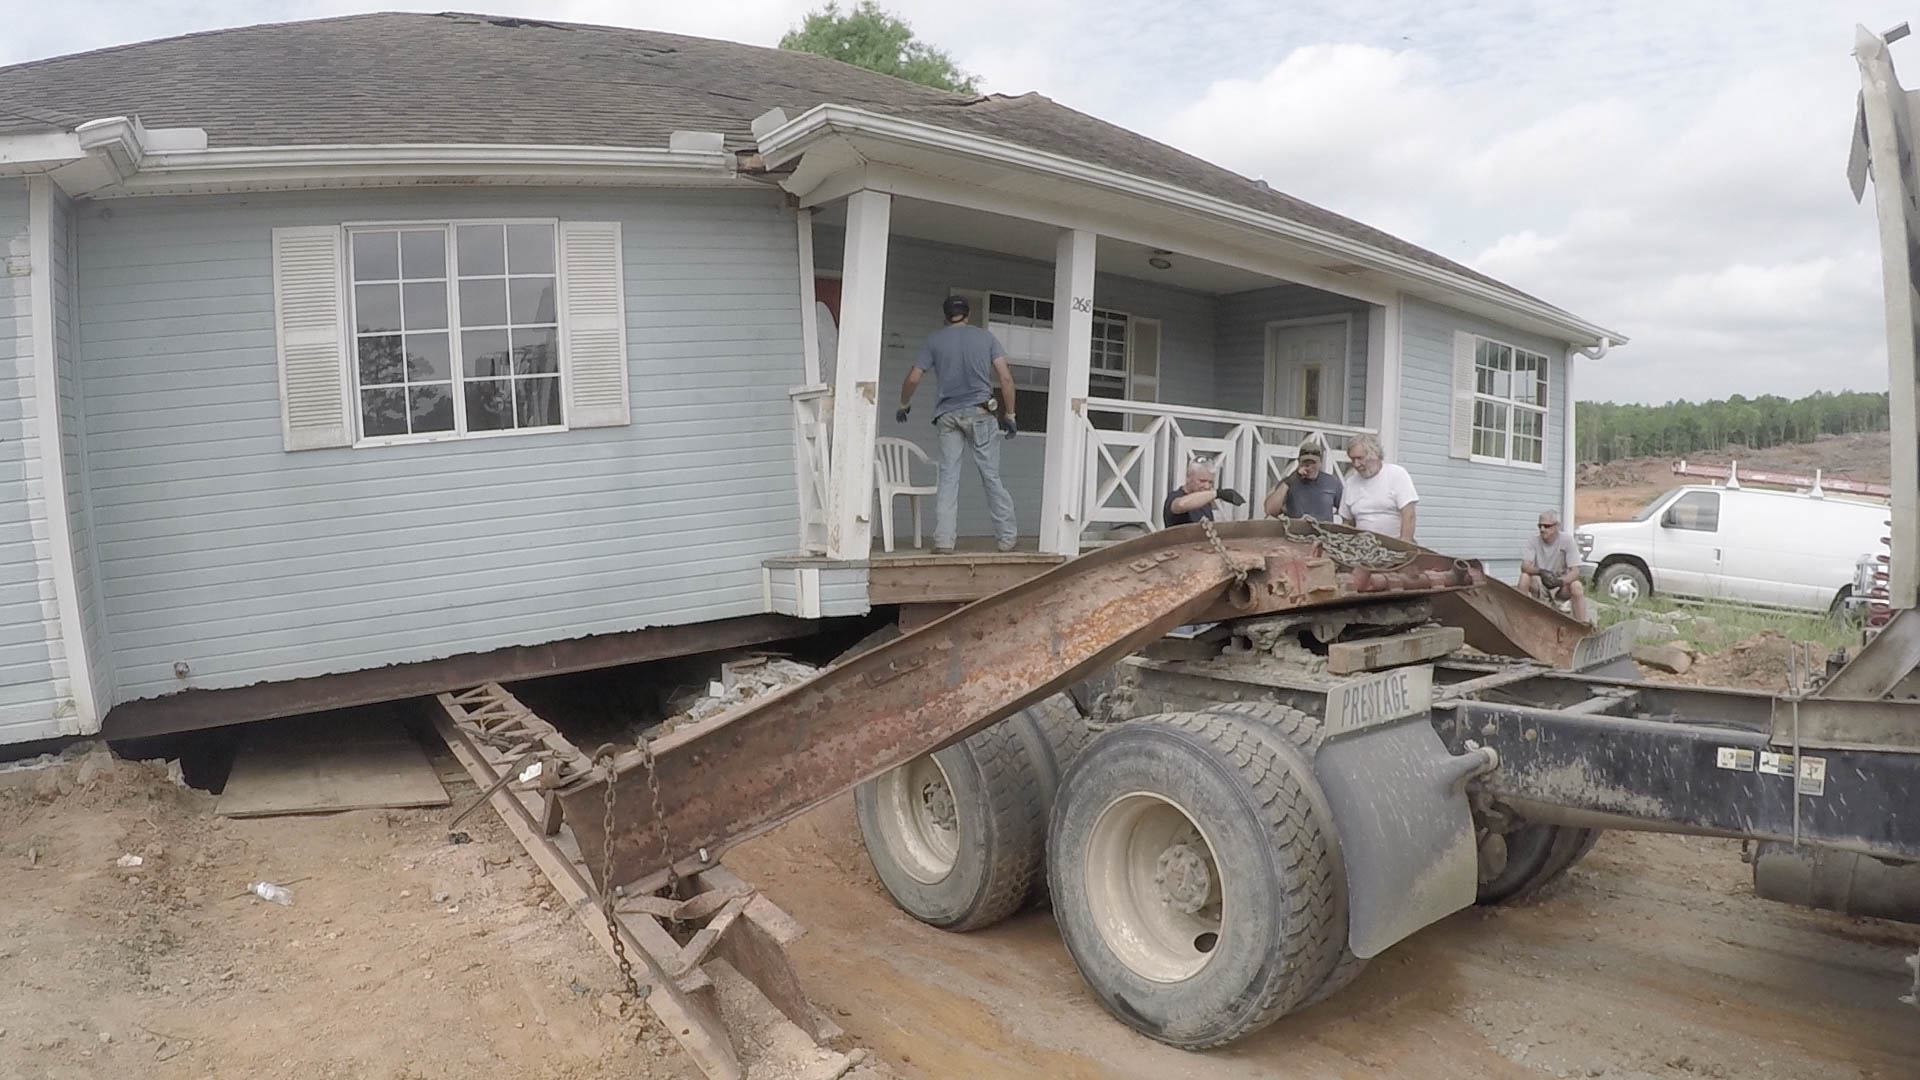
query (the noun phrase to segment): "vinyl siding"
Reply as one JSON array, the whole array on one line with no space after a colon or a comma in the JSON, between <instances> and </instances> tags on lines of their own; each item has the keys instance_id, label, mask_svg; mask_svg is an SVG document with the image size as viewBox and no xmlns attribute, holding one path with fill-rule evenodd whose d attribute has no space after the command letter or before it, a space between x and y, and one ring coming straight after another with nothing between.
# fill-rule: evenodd
<instances>
[{"instance_id":1,"label":"vinyl siding","mask_svg":"<svg viewBox=\"0 0 1920 1080\"><path fill-rule=\"evenodd\" d=\"M996 291L1047 298L1053 295L1054 267L1049 263L896 236L889 243L877 435L910 439L937 460L937 442L931 425L935 388L925 381L917 394L913 414L904 426L893 421L899 389L926 335L941 326L941 303L951 290ZM1095 280L1095 304L1101 308L1161 320L1160 401L1205 407L1215 406L1213 301L1209 296L1102 273ZM1037 533L1044 477L1045 436L1024 434L1001 444L1001 476L1013 499L1022 536ZM993 531L982 488L969 462L964 464L960 493L959 532L961 536L991 536ZM844 230L824 226L816 228L816 263L821 269L838 270L844 248ZM900 524L906 522L905 544L911 545L910 513L905 499L896 507L896 549L902 544ZM924 508L927 543L931 543L933 508L930 496ZM930 483L933 471L924 469L915 479Z\"/></svg>"},{"instance_id":2,"label":"vinyl siding","mask_svg":"<svg viewBox=\"0 0 1920 1080\"><path fill-rule=\"evenodd\" d=\"M61 647L42 479L40 427L34 378L35 350L32 304L33 276L47 271L31 264L29 188L25 181L0 179L0 330L0 744L77 733Z\"/></svg>"},{"instance_id":3,"label":"vinyl siding","mask_svg":"<svg viewBox=\"0 0 1920 1080\"><path fill-rule=\"evenodd\" d=\"M1565 343L1513 331L1483 319L1409 298L1402 303L1403 339L1398 460L1410 471L1420 496L1417 535L1421 544L1452 556L1482 559L1490 572L1510 582L1517 577L1520 547L1532 534L1539 511L1562 506L1562 450L1567 411L1565 377ZM1551 360L1543 469L1487 464L1449 457L1452 405L1453 334L1457 330L1482 335L1545 354Z\"/></svg>"},{"instance_id":4,"label":"vinyl siding","mask_svg":"<svg viewBox=\"0 0 1920 1080\"><path fill-rule=\"evenodd\" d=\"M765 569L772 612L800 617L831 617L860 615L872 610L868 598L868 573L865 564L839 565L821 563L813 565L775 565ZM809 612L803 609L801 601L801 576L811 574L817 576L818 612Z\"/></svg>"},{"instance_id":5,"label":"vinyl siding","mask_svg":"<svg viewBox=\"0 0 1920 1080\"><path fill-rule=\"evenodd\" d=\"M797 528L788 388L802 381L794 221L772 192L427 190L123 200L80 219L80 337L91 536L118 699L310 676L617 631L738 616L764 610L760 560L790 551ZM360 221L550 216L622 222L632 422L631 426L414 445L286 453L282 448L270 257L272 228Z\"/></svg>"},{"instance_id":6,"label":"vinyl siding","mask_svg":"<svg viewBox=\"0 0 1920 1080\"><path fill-rule=\"evenodd\" d=\"M1225 295L1218 299L1216 354L1218 392L1217 407L1253 412L1265 412L1268 323L1327 315L1352 314L1348 358L1348 407L1346 423L1360 427L1364 423L1369 340L1368 303L1297 284Z\"/></svg>"}]
</instances>

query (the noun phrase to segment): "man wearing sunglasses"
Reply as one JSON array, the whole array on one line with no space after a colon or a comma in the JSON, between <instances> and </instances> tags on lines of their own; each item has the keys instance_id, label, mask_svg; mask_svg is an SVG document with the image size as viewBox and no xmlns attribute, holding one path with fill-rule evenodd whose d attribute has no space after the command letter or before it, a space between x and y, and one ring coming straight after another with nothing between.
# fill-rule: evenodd
<instances>
[{"instance_id":1,"label":"man wearing sunglasses","mask_svg":"<svg viewBox=\"0 0 1920 1080\"><path fill-rule=\"evenodd\" d=\"M1573 539L1561 529L1558 512L1547 509L1538 516L1536 533L1523 547L1520 580L1521 592L1534 596L1536 581L1546 596L1570 601L1573 618L1584 623L1589 621L1584 589L1577 571L1579 556Z\"/></svg>"}]
</instances>

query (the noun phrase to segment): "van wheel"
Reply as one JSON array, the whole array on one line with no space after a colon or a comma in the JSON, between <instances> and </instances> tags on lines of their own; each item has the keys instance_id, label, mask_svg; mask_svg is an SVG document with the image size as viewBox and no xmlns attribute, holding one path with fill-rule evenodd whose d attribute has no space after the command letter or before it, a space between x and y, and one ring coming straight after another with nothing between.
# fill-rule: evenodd
<instances>
[{"instance_id":1,"label":"van wheel","mask_svg":"<svg viewBox=\"0 0 1920 1080\"><path fill-rule=\"evenodd\" d=\"M1600 571L1596 578L1594 591L1599 598L1622 604L1633 604L1651 597L1653 590L1646 574L1633 564L1625 562L1616 562L1607 566Z\"/></svg>"},{"instance_id":2,"label":"van wheel","mask_svg":"<svg viewBox=\"0 0 1920 1080\"><path fill-rule=\"evenodd\" d=\"M1863 621L1861 614L1850 608L1848 603L1852 596L1851 587L1842 587L1829 607L1828 618L1833 626L1843 629L1858 627Z\"/></svg>"}]
</instances>

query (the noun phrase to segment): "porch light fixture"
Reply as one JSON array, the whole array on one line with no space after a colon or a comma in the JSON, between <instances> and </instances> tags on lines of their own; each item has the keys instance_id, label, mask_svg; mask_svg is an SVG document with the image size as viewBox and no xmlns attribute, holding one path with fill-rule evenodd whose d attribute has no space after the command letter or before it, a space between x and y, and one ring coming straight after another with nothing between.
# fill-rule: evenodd
<instances>
[{"instance_id":1,"label":"porch light fixture","mask_svg":"<svg viewBox=\"0 0 1920 1080\"><path fill-rule=\"evenodd\" d=\"M1161 270L1167 270L1171 268L1172 264L1169 260L1159 254L1155 254L1149 258L1148 262L1153 268Z\"/></svg>"}]
</instances>

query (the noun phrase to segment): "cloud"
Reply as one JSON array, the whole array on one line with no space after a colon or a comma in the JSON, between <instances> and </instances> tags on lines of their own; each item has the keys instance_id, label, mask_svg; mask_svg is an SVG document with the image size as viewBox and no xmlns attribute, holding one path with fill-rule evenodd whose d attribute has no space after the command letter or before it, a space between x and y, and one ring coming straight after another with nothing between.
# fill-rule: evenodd
<instances>
[{"instance_id":1,"label":"cloud","mask_svg":"<svg viewBox=\"0 0 1920 1080\"><path fill-rule=\"evenodd\" d=\"M1445 38L1422 48L1327 42L1297 47L1256 75L1218 78L1193 100L1152 120L1157 136L1302 197L1397 233L1630 336L1634 342L1589 369L1582 396L1641 401L1885 386L1876 240L1871 212L1852 203L1841 178L1857 75L1842 46L1815 53L1768 37L1747 54L1741 42L1647 69L1652 92L1626 72L1579 87L1563 68L1527 73L1494 58L1486 71L1462 71L1461 60L1475 52ZM1679 37L1663 32L1655 44L1681 50ZM1476 25L1470 19L1452 28L1471 37Z\"/></svg>"}]
</instances>

